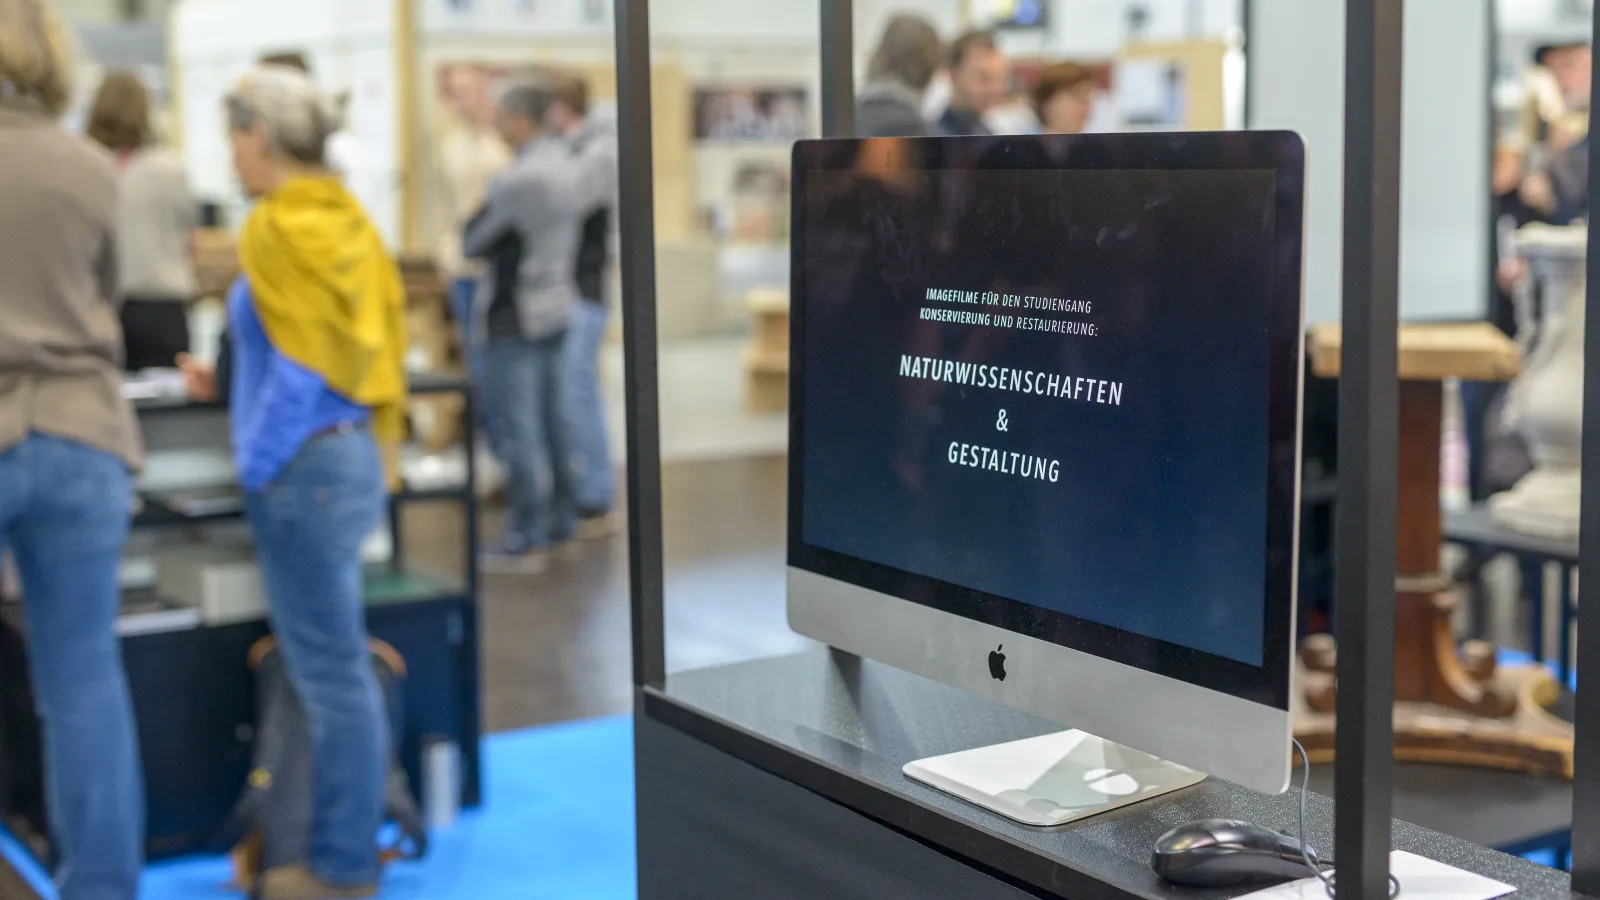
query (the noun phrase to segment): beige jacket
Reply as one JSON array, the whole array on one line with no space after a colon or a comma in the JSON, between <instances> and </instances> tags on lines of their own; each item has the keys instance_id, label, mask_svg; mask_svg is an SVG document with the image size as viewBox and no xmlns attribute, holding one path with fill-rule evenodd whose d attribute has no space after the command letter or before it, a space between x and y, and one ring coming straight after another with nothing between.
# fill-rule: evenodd
<instances>
[{"instance_id":1,"label":"beige jacket","mask_svg":"<svg viewBox=\"0 0 1600 900\"><path fill-rule=\"evenodd\" d=\"M464 258L461 247L462 230L467 222L482 206L490 180L510 165L512 155L499 136L491 130L457 124L445 134L439 145L438 171L441 203L440 232L436 249L436 261L441 277L447 281L462 277L477 277L481 272L481 266Z\"/></svg>"},{"instance_id":2,"label":"beige jacket","mask_svg":"<svg viewBox=\"0 0 1600 900\"><path fill-rule=\"evenodd\" d=\"M118 207L117 181L108 155L66 131L25 101L0 99L0 303L0 452L38 431L115 453L133 467L141 465L142 445L133 412L121 393L123 341L119 316L116 222Z\"/></svg>"},{"instance_id":3,"label":"beige jacket","mask_svg":"<svg viewBox=\"0 0 1600 900\"><path fill-rule=\"evenodd\" d=\"M197 289L191 258L191 241L194 230L199 227L199 204L191 188L181 156L166 147L151 147L137 151L124 162L120 175L118 231L123 295L131 299L185 301L195 297Z\"/></svg>"}]
</instances>

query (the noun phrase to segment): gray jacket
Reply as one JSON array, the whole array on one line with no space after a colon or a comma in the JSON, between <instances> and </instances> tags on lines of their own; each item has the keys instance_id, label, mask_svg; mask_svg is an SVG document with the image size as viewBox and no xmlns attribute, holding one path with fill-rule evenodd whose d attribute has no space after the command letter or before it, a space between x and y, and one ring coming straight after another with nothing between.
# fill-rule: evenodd
<instances>
[{"instance_id":1,"label":"gray jacket","mask_svg":"<svg viewBox=\"0 0 1600 900\"><path fill-rule=\"evenodd\" d=\"M583 211L580 227L580 242L576 259L576 279L581 298L589 301L604 304L608 298L611 262L615 256L618 193L617 138L613 124L592 114L567 137L580 173L580 188Z\"/></svg>"},{"instance_id":2,"label":"gray jacket","mask_svg":"<svg viewBox=\"0 0 1600 900\"><path fill-rule=\"evenodd\" d=\"M923 115L921 109L921 96L910 88L896 81L881 80L868 83L856 97L855 137L904 137L927 136L935 133L933 126Z\"/></svg>"},{"instance_id":3,"label":"gray jacket","mask_svg":"<svg viewBox=\"0 0 1600 900\"><path fill-rule=\"evenodd\" d=\"M541 136L523 147L509 167L489 183L483 209L464 229L462 247L467 258L491 260L511 246L517 254L515 299L522 335L533 341L562 332L567 326L577 295L574 273L583 196L579 167L566 143ZM486 335L488 318L503 267L493 264L479 281L474 302L474 328L480 336Z\"/></svg>"}]
</instances>

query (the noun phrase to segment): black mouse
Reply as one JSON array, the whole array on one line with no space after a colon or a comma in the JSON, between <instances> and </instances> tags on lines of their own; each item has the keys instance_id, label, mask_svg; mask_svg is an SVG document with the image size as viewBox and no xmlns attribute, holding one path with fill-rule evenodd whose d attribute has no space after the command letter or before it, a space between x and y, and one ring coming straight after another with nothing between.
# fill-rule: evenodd
<instances>
[{"instance_id":1,"label":"black mouse","mask_svg":"<svg viewBox=\"0 0 1600 900\"><path fill-rule=\"evenodd\" d=\"M1153 870L1162 878L1175 883L1200 886L1226 886L1269 881L1283 881L1308 877L1315 873L1307 867L1298 839L1248 822L1222 819L1205 819L1181 825L1162 836L1154 846L1151 863ZM1309 851L1310 860L1317 862L1315 851Z\"/></svg>"}]
</instances>

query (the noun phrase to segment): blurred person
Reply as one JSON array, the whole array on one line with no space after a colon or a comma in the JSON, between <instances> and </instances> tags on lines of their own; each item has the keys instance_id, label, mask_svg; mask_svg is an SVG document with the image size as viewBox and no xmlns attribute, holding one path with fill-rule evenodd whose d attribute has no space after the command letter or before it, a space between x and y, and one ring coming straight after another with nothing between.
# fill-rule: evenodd
<instances>
[{"instance_id":1,"label":"blurred person","mask_svg":"<svg viewBox=\"0 0 1600 900\"><path fill-rule=\"evenodd\" d=\"M434 258L441 278L449 288L450 309L460 331L460 339L468 371L478 393L479 416L486 427L489 419L482 412L483 359L481 345L473 335L473 301L482 271L481 262L466 259L461 250L461 230L483 203L490 180L510 164L511 152L494 126L495 107L491 98L489 78L480 68L456 65L445 74L446 101L458 119L439 142L437 170L443 222Z\"/></svg>"},{"instance_id":2,"label":"blurred person","mask_svg":"<svg viewBox=\"0 0 1600 900\"><path fill-rule=\"evenodd\" d=\"M1545 213L1555 224L1567 224L1588 216L1588 122L1591 100L1592 50L1586 43L1569 42L1540 47L1535 54L1535 61L1547 74L1559 95L1558 101L1546 101L1541 104L1542 137L1548 146L1548 162L1530 175L1523 193L1528 202Z\"/></svg>"},{"instance_id":3,"label":"blurred person","mask_svg":"<svg viewBox=\"0 0 1600 900\"><path fill-rule=\"evenodd\" d=\"M225 398L230 408L234 454L268 601L269 620L283 653L287 675L310 721L315 765L313 823L304 863L265 871L257 887L261 900L325 900L374 896L380 872L376 835L382 820L389 758L386 715L370 659L364 621L361 543L380 519L386 504L385 465L403 434L406 397L404 295L398 268L369 219L326 162L326 137L340 127L339 104L293 68L263 67L246 76L224 101L234 164L240 183L256 202L239 235L242 274L229 292L226 352L214 370L185 358L184 370L191 393L201 399Z\"/></svg>"},{"instance_id":4,"label":"blurred person","mask_svg":"<svg viewBox=\"0 0 1600 900\"><path fill-rule=\"evenodd\" d=\"M328 136L325 151L328 169L342 177L347 184L359 188L364 184L365 175L364 154L358 138L348 129L346 121L338 130ZM308 78L314 78L309 62L304 53L297 51L285 51L264 55L260 60L260 64L266 66L283 66L297 71ZM346 118L349 99L348 94L338 95L336 102L340 108L341 122Z\"/></svg>"},{"instance_id":5,"label":"blurred person","mask_svg":"<svg viewBox=\"0 0 1600 900\"><path fill-rule=\"evenodd\" d=\"M463 253L487 263L475 300L473 325L484 341L485 397L499 456L508 471L508 509L499 542L485 553L483 564L492 571L538 574L548 566L547 550L573 536L576 529L575 490L564 410L565 384L564 345L579 296L574 271L583 212L582 169L568 144L553 132L550 114L557 100L550 78L520 80L506 89L498 100L498 129L516 154L511 166L491 181L483 208L468 222L463 233Z\"/></svg>"},{"instance_id":6,"label":"blurred person","mask_svg":"<svg viewBox=\"0 0 1600 900\"><path fill-rule=\"evenodd\" d=\"M189 349L188 305L198 291L192 264L192 237L199 224L200 206L190 186L182 158L171 149L156 143L152 127L150 93L135 73L115 70L105 77L95 95L87 121L86 134L113 153L120 184L117 226L120 249L121 285L124 301L121 316L126 348L125 368L132 371L173 366L177 356Z\"/></svg>"},{"instance_id":7,"label":"blurred person","mask_svg":"<svg viewBox=\"0 0 1600 900\"><path fill-rule=\"evenodd\" d=\"M1032 106L1044 133L1067 134L1080 134L1086 130L1095 102L1096 81L1094 71L1085 66L1069 62L1062 62L1048 67L1041 71L1031 93Z\"/></svg>"},{"instance_id":8,"label":"blurred person","mask_svg":"<svg viewBox=\"0 0 1600 900\"><path fill-rule=\"evenodd\" d=\"M933 125L924 117L922 110L928 88L941 66L944 54L943 44L935 28L922 16L901 13L889 20L868 64L867 83L857 95L855 124L857 137L927 136L936 133Z\"/></svg>"},{"instance_id":9,"label":"blurred person","mask_svg":"<svg viewBox=\"0 0 1600 900\"><path fill-rule=\"evenodd\" d=\"M141 463L142 448L136 420L121 392L123 339L118 320L117 183L108 155L57 125L72 96L65 29L44 0L0 0L0 318L0 555L9 549L20 575L31 684L42 729L45 793L61 900L133 900L137 893L144 840L144 799L133 712L115 626L121 598L118 571L132 511L132 473Z\"/></svg>"},{"instance_id":10,"label":"blurred person","mask_svg":"<svg viewBox=\"0 0 1600 900\"><path fill-rule=\"evenodd\" d=\"M1569 111L1586 112L1590 109L1592 84L1592 49L1586 42L1570 42L1542 46L1536 51L1535 58L1536 63L1549 71L1560 91L1565 108Z\"/></svg>"},{"instance_id":11,"label":"blurred person","mask_svg":"<svg viewBox=\"0 0 1600 900\"><path fill-rule=\"evenodd\" d=\"M614 126L590 113L588 86L579 76L560 75L554 83L554 100L547 116L551 132L567 140L579 169L582 209L575 269L577 297L564 345L566 414L572 463L579 537L603 537L614 531L615 476L611 460L604 401L599 384L599 357L609 318L609 277L613 259L617 195L617 140Z\"/></svg>"},{"instance_id":12,"label":"blurred person","mask_svg":"<svg viewBox=\"0 0 1600 900\"><path fill-rule=\"evenodd\" d=\"M1585 134L1566 150L1552 157L1548 163L1547 186L1539 186L1537 176L1533 176L1526 195L1542 204L1541 208L1548 210L1549 218L1556 224L1566 225L1587 218L1588 208L1589 155L1588 150L1589 136Z\"/></svg>"},{"instance_id":13,"label":"blurred person","mask_svg":"<svg viewBox=\"0 0 1600 900\"><path fill-rule=\"evenodd\" d=\"M1495 277L1495 299L1490 319L1509 336L1515 336L1516 328L1511 292L1526 270L1526 266L1514 253L1512 238L1517 230L1528 224L1547 221L1549 212L1544 206L1531 203L1530 199L1539 200L1539 181L1526 173L1526 149L1508 139L1502 139L1494 149L1491 173L1492 201L1496 226L1496 239L1492 247Z\"/></svg>"},{"instance_id":14,"label":"blurred person","mask_svg":"<svg viewBox=\"0 0 1600 900\"><path fill-rule=\"evenodd\" d=\"M986 135L992 133L984 121L984 115L1008 100L1009 78L1009 63L998 48L993 34L979 31L963 34L950 44L947 60L950 88L949 104L937 123L939 130L944 135Z\"/></svg>"}]
</instances>

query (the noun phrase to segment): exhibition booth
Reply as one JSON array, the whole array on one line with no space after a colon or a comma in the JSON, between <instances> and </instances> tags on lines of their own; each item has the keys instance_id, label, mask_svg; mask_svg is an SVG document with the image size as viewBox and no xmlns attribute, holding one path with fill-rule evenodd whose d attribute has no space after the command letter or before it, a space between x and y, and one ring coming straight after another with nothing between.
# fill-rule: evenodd
<instances>
[{"instance_id":1,"label":"exhibition booth","mask_svg":"<svg viewBox=\"0 0 1600 900\"><path fill-rule=\"evenodd\" d=\"M1579 441L1583 303L1581 229L1527 230L1514 238L1545 298L1542 350L1518 344L1487 323L1494 216L1486 193L1497 108L1460 86L1498 82L1490 4L1394 3L1249 4L1247 124L1258 131L1143 142L1138 135L845 142L797 147L790 280L790 434L784 598L788 626L815 642L794 653L690 670L675 665L674 593L661 556L674 534L663 504L656 353L661 271L650 233L650 159L651 83L646 66L650 10L619 7L618 48L624 182L623 293L629 415L629 487L640 897L1161 897L1569 896L1600 891L1600 737L1571 677L1592 655L1580 641L1571 574L1600 538L1577 539ZM1486 504L1444 495L1460 385L1508 382L1535 456L1533 472ZM1482 640L1485 610L1465 608L1453 587L1460 555L1514 557L1526 582L1532 661ZM852 134L850 3L821 3L823 134ZM1308 615L1306 571L1278 571L1306 553L1305 523L1321 513L1333 533L1327 606ZM1201 873L1255 849L1260 881ZM1248 220L1250 172L1274 213ZM1554 868L1516 858L1540 850Z\"/></svg>"}]
</instances>

